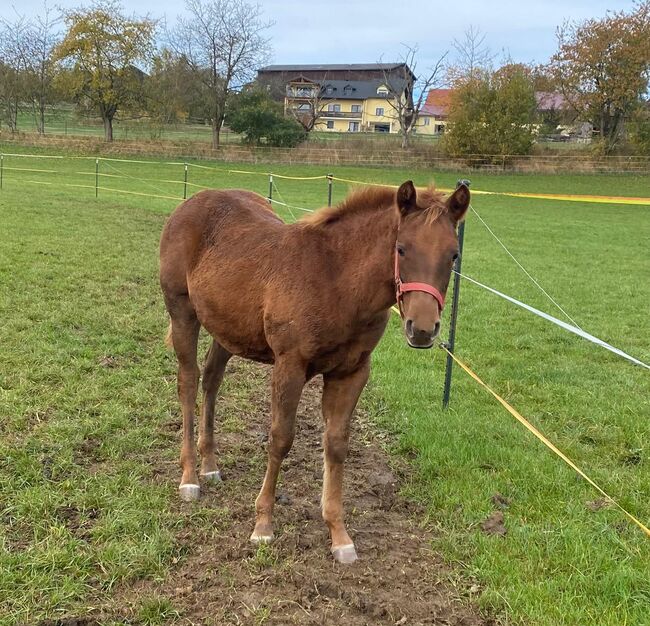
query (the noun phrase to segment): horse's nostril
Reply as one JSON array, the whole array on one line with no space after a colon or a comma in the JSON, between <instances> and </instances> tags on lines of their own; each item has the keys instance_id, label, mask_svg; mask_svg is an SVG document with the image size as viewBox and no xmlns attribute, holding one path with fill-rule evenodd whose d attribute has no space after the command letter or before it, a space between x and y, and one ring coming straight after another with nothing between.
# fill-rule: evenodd
<instances>
[{"instance_id":1,"label":"horse's nostril","mask_svg":"<svg viewBox=\"0 0 650 626\"><path fill-rule=\"evenodd\" d=\"M412 320L408 319L405 325L406 335L411 338L413 337L413 324Z\"/></svg>"},{"instance_id":2,"label":"horse's nostril","mask_svg":"<svg viewBox=\"0 0 650 626\"><path fill-rule=\"evenodd\" d=\"M434 338L438 336L440 331L440 322L436 322L434 328L433 332L433 336Z\"/></svg>"}]
</instances>

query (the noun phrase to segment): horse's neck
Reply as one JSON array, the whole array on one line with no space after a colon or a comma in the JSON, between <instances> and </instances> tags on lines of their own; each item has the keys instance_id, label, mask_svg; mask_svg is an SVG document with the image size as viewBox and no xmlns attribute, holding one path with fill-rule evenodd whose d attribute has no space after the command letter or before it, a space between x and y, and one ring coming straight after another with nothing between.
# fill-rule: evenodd
<instances>
[{"instance_id":1,"label":"horse's neck","mask_svg":"<svg viewBox=\"0 0 650 626\"><path fill-rule=\"evenodd\" d=\"M394 272L393 268L398 222L397 217L391 210L382 210L352 217L331 226L333 242L341 258L350 303L359 303L365 314L372 316L388 309L395 301Z\"/></svg>"}]
</instances>

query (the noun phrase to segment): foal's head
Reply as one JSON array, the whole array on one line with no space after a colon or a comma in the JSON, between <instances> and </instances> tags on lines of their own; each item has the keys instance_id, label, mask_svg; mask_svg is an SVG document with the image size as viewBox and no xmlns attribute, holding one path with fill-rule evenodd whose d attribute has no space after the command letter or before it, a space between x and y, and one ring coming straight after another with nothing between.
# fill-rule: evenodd
<instances>
[{"instance_id":1,"label":"foal's head","mask_svg":"<svg viewBox=\"0 0 650 626\"><path fill-rule=\"evenodd\" d=\"M447 290L453 265L459 253L456 226L463 218L469 205L470 195L468 187L462 183L446 200L434 192L425 191L418 194L412 182L407 180L397 191L396 202L400 218L396 246L396 273L406 290L398 301L404 322L405 335L410 346L416 348L430 348L439 332L442 301ZM433 290L425 291L426 286L431 286ZM420 283L420 285L409 285L409 283Z\"/></svg>"}]
</instances>

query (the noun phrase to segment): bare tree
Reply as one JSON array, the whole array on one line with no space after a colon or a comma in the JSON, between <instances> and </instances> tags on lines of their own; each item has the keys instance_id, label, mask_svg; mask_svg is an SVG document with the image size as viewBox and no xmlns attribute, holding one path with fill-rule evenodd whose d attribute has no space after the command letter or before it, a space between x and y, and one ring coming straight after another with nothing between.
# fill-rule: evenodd
<instances>
[{"instance_id":1,"label":"bare tree","mask_svg":"<svg viewBox=\"0 0 650 626\"><path fill-rule=\"evenodd\" d=\"M455 51L454 57L446 68L448 82L452 84L459 80L476 79L480 73L491 69L495 56L485 43L486 35L478 27L470 26L464 33L462 40L453 39L452 46Z\"/></svg>"},{"instance_id":2,"label":"bare tree","mask_svg":"<svg viewBox=\"0 0 650 626\"><path fill-rule=\"evenodd\" d=\"M42 14L38 15L35 22L31 26L31 46L29 62L34 77L33 90L33 99L36 115L37 127L39 134L45 134L45 116L46 106L51 97L53 77L55 72L54 51L60 39L55 29L62 19L58 16L54 16L51 7L44 1Z\"/></svg>"},{"instance_id":3,"label":"bare tree","mask_svg":"<svg viewBox=\"0 0 650 626\"><path fill-rule=\"evenodd\" d=\"M311 81L303 86L300 83L297 88L304 91L296 93L291 93L287 92L287 103L285 109L285 114L293 118L303 127L306 132L312 131L323 114L323 95L324 83L327 79L326 76L323 80L317 81ZM291 89L290 85L286 85L287 90Z\"/></svg>"},{"instance_id":4,"label":"bare tree","mask_svg":"<svg viewBox=\"0 0 650 626\"><path fill-rule=\"evenodd\" d=\"M395 118L397 119L402 137L402 148L407 149L410 144L410 138L417 123L423 104L430 89L440 84L447 51L430 67L424 75L417 77L416 73L418 46L412 46L405 45L405 51L400 60L398 69L383 69L384 83L389 92L387 102L394 112Z\"/></svg>"},{"instance_id":5,"label":"bare tree","mask_svg":"<svg viewBox=\"0 0 650 626\"><path fill-rule=\"evenodd\" d=\"M178 56L183 56L196 76L208 89L210 96L213 147L219 148L221 126L225 118L228 96L253 78L256 69L266 61L270 48L270 41L263 34L272 24L262 20L261 6L248 4L245 0L186 0L187 17L179 17L176 26L168 35L170 47Z\"/></svg>"},{"instance_id":6,"label":"bare tree","mask_svg":"<svg viewBox=\"0 0 650 626\"><path fill-rule=\"evenodd\" d=\"M27 75L29 66L30 50L30 21L25 17L17 13L15 21L0 18L0 99L1 115L13 133L18 130L18 114L21 102L28 98L27 88L28 84Z\"/></svg>"}]
</instances>

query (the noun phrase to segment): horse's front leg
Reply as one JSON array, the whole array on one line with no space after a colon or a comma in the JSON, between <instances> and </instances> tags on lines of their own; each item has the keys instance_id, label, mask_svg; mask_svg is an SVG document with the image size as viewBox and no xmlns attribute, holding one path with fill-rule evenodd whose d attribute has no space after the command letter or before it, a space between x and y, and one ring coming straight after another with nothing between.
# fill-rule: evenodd
<instances>
[{"instance_id":1,"label":"horse's front leg","mask_svg":"<svg viewBox=\"0 0 650 626\"><path fill-rule=\"evenodd\" d=\"M298 357L285 356L277 360L273 368L272 379L272 420L268 445L268 462L263 484L256 501L256 524L250 540L255 543L269 543L273 537L273 525L272 520L275 498L276 484L282 460L286 457L292 447L295 431L295 417L302 390L306 381L305 366Z\"/></svg>"},{"instance_id":2,"label":"horse's front leg","mask_svg":"<svg viewBox=\"0 0 650 626\"><path fill-rule=\"evenodd\" d=\"M357 402L369 376L369 361L367 361L354 372L343 376L324 375L324 387L322 401L322 409L325 422L325 431L323 440L324 450L324 463L322 505L323 518L329 527L331 542L331 551L336 561L343 563L353 563L357 558L355 547L345 527L342 500L343 470L348 451L351 417Z\"/></svg>"}]
</instances>

